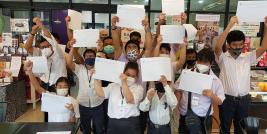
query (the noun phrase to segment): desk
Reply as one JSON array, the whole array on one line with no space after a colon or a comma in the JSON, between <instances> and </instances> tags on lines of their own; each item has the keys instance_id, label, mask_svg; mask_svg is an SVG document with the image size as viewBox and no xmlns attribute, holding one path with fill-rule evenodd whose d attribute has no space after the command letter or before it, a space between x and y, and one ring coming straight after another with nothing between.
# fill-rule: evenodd
<instances>
[{"instance_id":1,"label":"desk","mask_svg":"<svg viewBox=\"0 0 267 134\"><path fill-rule=\"evenodd\" d=\"M66 122L62 123L54 122L56 123L0 123L0 132L4 134L35 134L38 132L43 132L60 131L67 131L76 132L75 123L70 123Z\"/></svg>"}]
</instances>

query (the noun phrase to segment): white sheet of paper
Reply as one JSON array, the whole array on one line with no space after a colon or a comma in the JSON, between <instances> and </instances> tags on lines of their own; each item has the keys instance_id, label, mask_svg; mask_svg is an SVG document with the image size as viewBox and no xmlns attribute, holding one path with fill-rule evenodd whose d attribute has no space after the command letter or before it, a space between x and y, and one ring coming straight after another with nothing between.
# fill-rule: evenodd
<instances>
[{"instance_id":1,"label":"white sheet of paper","mask_svg":"<svg viewBox=\"0 0 267 134\"><path fill-rule=\"evenodd\" d=\"M135 7L143 9L145 9L144 5L125 5L123 6Z\"/></svg>"},{"instance_id":2,"label":"white sheet of paper","mask_svg":"<svg viewBox=\"0 0 267 134\"><path fill-rule=\"evenodd\" d=\"M38 132L35 134L71 134L71 131L55 131L53 132Z\"/></svg>"},{"instance_id":3,"label":"white sheet of paper","mask_svg":"<svg viewBox=\"0 0 267 134\"><path fill-rule=\"evenodd\" d=\"M267 16L267 1L238 1L237 12L236 10L236 15L238 18L240 23L241 22L264 22L264 17Z\"/></svg>"},{"instance_id":4,"label":"white sheet of paper","mask_svg":"<svg viewBox=\"0 0 267 134\"><path fill-rule=\"evenodd\" d=\"M188 70L183 70L181 75L180 78L179 88L177 88L186 91L188 91L193 93L202 94L203 90L206 89L211 89L213 80L213 77L209 75L199 73Z\"/></svg>"},{"instance_id":5,"label":"white sheet of paper","mask_svg":"<svg viewBox=\"0 0 267 134\"><path fill-rule=\"evenodd\" d=\"M167 15L171 15L169 16L176 15L180 15L183 11L184 13L184 0L162 0L162 12L166 14Z\"/></svg>"},{"instance_id":6,"label":"white sheet of paper","mask_svg":"<svg viewBox=\"0 0 267 134\"><path fill-rule=\"evenodd\" d=\"M29 60L33 62L33 66L32 71L34 74L41 74L48 73L49 69L48 71L48 65L46 57L40 56L36 57L27 57L27 60Z\"/></svg>"},{"instance_id":7,"label":"white sheet of paper","mask_svg":"<svg viewBox=\"0 0 267 134\"><path fill-rule=\"evenodd\" d=\"M212 22L219 22L220 20L220 15L214 14L196 14L196 21Z\"/></svg>"},{"instance_id":8,"label":"white sheet of paper","mask_svg":"<svg viewBox=\"0 0 267 134\"><path fill-rule=\"evenodd\" d=\"M82 20L80 20L84 23L92 23L92 11L82 11Z\"/></svg>"},{"instance_id":9,"label":"white sheet of paper","mask_svg":"<svg viewBox=\"0 0 267 134\"><path fill-rule=\"evenodd\" d=\"M12 46L12 33L2 33L2 40L3 46Z\"/></svg>"},{"instance_id":10,"label":"white sheet of paper","mask_svg":"<svg viewBox=\"0 0 267 134\"><path fill-rule=\"evenodd\" d=\"M78 30L81 29L82 14L81 13L74 10L68 9L68 16L70 16L71 20L69 25L70 29L74 30Z\"/></svg>"},{"instance_id":11,"label":"white sheet of paper","mask_svg":"<svg viewBox=\"0 0 267 134\"><path fill-rule=\"evenodd\" d=\"M94 77L95 79L104 80L117 83L121 83L120 76L123 72L125 65L125 63L124 62L112 60L100 58L96 58L95 61L95 75Z\"/></svg>"},{"instance_id":12,"label":"white sheet of paper","mask_svg":"<svg viewBox=\"0 0 267 134\"><path fill-rule=\"evenodd\" d=\"M118 5L117 12L117 16L119 17L119 21L117 25L121 27L137 29L143 29L142 22L142 21L145 17L145 9L143 9L139 7L132 7L128 5L124 6L125 5Z\"/></svg>"},{"instance_id":13,"label":"white sheet of paper","mask_svg":"<svg viewBox=\"0 0 267 134\"><path fill-rule=\"evenodd\" d=\"M97 42L99 39L99 29L84 29L80 30L74 30L73 34L74 38L76 41L76 43L72 46L75 47L97 47Z\"/></svg>"},{"instance_id":14,"label":"white sheet of paper","mask_svg":"<svg viewBox=\"0 0 267 134\"><path fill-rule=\"evenodd\" d=\"M10 18L10 23L11 31L14 32L29 32L29 19L20 19L12 18L11 20Z\"/></svg>"},{"instance_id":15,"label":"white sheet of paper","mask_svg":"<svg viewBox=\"0 0 267 134\"><path fill-rule=\"evenodd\" d=\"M71 103L71 101L69 97L67 97L56 95L49 93L42 93L42 99L41 97L42 102L41 107L41 111L50 112L58 113L62 113L71 112L65 107L66 105Z\"/></svg>"},{"instance_id":16,"label":"white sheet of paper","mask_svg":"<svg viewBox=\"0 0 267 134\"><path fill-rule=\"evenodd\" d=\"M165 76L169 82L170 81L172 80L172 74L171 76L172 70L171 72L172 67L171 63L171 59L167 57L155 57L151 58L141 58L140 63L141 63L141 67L142 81L159 81L161 75L165 75Z\"/></svg>"},{"instance_id":17,"label":"white sheet of paper","mask_svg":"<svg viewBox=\"0 0 267 134\"><path fill-rule=\"evenodd\" d=\"M13 56L11 59L11 65L10 70L12 73L12 77L18 77L21 66L21 57L19 56Z\"/></svg>"},{"instance_id":18,"label":"white sheet of paper","mask_svg":"<svg viewBox=\"0 0 267 134\"><path fill-rule=\"evenodd\" d=\"M195 39L197 33L197 29L191 24L183 24L184 28L185 27L187 34L187 40L190 41Z\"/></svg>"},{"instance_id":19,"label":"white sheet of paper","mask_svg":"<svg viewBox=\"0 0 267 134\"><path fill-rule=\"evenodd\" d=\"M185 32L185 28L183 26L179 25L161 25L160 28L160 34L161 34L163 39L162 43L182 43L184 42Z\"/></svg>"}]
</instances>

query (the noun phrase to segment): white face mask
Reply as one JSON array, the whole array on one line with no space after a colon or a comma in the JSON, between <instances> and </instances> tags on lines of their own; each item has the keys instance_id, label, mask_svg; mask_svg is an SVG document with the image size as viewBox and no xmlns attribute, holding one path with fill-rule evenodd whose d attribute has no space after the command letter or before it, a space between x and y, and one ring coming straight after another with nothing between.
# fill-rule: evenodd
<instances>
[{"instance_id":1,"label":"white face mask","mask_svg":"<svg viewBox=\"0 0 267 134\"><path fill-rule=\"evenodd\" d=\"M48 57L50 57L51 56L53 52L52 52L51 48L45 48L41 50L43 56Z\"/></svg>"},{"instance_id":2,"label":"white face mask","mask_svg":"<svg viewBox=\"0 0 267 134\"><path fill-rule=\"evenodd\" d=\"M62 96L66 96L68 94L68 90L70 89L67 88L63 88L59 89L56 89L56 91L57 95Z\"/></svg>"},{"instance_id":3,"label":"white face mask","mask_svg":"<svg viewBox=\"0 0 267 134\"><path fill-rule=\"evenodd\" d=\"M196 64L196 66L200 73L205 73L209 71L210 69L210 67L206 65L200 64Z\"/></svg>"},{"instance_id":4,"label":"white face mask","mask_svg":"<svg viewBox=\"0 0 267 134\"><path fill-rule=\"evenodd\" d=\"M159 57L168 57L169 59L170 55L166 54L160 54Z\"/></svg>"},{"instance_id":5,"label":"white face mask","mask_svg":"<svg viewBox=\"0 0 267 134\"><path fill-rule=\"evenodd\" d=\"M135 82L135 79L131 77L127 77L127 82L128 86L132 86Z\"/></svg>"}]
</instances>

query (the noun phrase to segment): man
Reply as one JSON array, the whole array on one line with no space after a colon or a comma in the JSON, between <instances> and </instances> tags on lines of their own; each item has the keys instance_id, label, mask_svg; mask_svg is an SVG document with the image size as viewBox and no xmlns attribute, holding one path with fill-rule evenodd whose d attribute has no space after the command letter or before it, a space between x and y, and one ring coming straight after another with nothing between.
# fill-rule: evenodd
<instances>
[{"instance_id":1,"label":"man","mask_svg":"<svg viewBox=\"0 0 267 134\"><path fill-rule=\"evenodd\" d=\"M184 69L192 69L194 66L196 62L197 58L197 53L195 49L187 49L186 52L186 64L184 64Z\"/></svg>"},{"instance_id":2,"label":"man","mask_svg":"<svg viewBox=\"0 0 267 134\"><path fill-rule=\"evenodd\" d=\"M233 119L234 125L234 130L236 134L243 134L239 125L240 120L248 116L249 108L251 100L249 93L250 89L250 66L255 63L260 56L267 50L267 17L265 17L265 28L264 37L261 46L255 50L251 52L242 53L242 49L244 48L245 36L242 32L237 30L229 32L234 25L239 22L237 16L233 16L224 32L221 34L215 47L216 60L219 66L221 71L220 78L224 86L226 99L219 109L220 113L221 127L223 131L223 134L230 134L230 130L232 121ZM226 40L228 51L224 53L222 49L225 40Z\"/></svg>"}]
</instances>

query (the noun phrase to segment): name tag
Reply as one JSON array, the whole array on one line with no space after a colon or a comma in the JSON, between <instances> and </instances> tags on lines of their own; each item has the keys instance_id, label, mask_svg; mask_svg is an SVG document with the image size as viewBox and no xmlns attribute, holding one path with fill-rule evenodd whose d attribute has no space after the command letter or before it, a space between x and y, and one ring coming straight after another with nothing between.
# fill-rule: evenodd
<instances>
[{"instance_id":1,"label":"name tag","mask_svg":"<svg viewBox=\"0 0 267 134\"><path fill-rule=\"evenodd\" d=\"M192 96L191 104L194 106L198 106L199 104L199 97L195 96Z\"/></svg>"}]
</instances>

